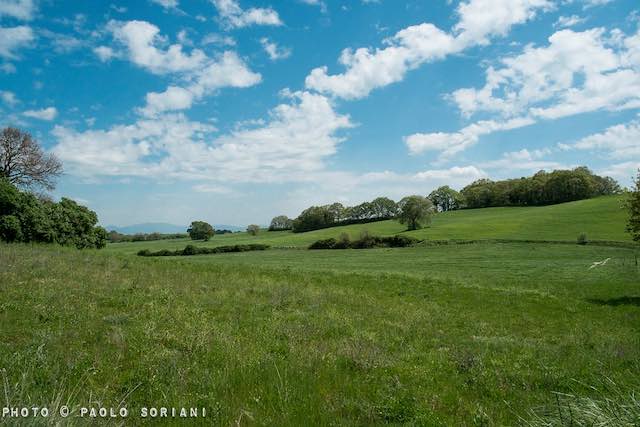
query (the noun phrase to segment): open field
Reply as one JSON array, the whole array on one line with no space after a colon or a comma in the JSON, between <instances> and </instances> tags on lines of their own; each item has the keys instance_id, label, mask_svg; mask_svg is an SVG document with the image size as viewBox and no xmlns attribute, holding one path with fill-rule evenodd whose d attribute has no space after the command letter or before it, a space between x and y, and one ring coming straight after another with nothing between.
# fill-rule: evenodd
<instances>
[{"instance_id":1,"label":"open field","mask_svg":"<svg viewBox=\"0 0 640 427\"><path fill-rule=\"evenodd\" d=\"M584 232L593 240L631 241L630 236L625 232L626 212L621 209L621 196L610 196L544 207L519 207L466 210L436 214L431 227L406 233L406 227L395 221L387 221L338 227L297 234L290 232L262 232L257 236L251 236L246 233L239 233L224 235L217 235L208 242L196 242L199 247L254 243L262 243L278 247L305 247L317 240L340 236L343 232L347 233L353 238L357 238L362 230L367 230L373 235L388 236L400 233L420 239L434 240L463 239L566 240L575 241L578 235ZM179 249L193 242L189 239L109 244L106 251L134 254L141 249L159 250L164 249Z\"/></svg>"},{"instance_id":2,"label":"open field","mask_svg":"<svg viewBox=\"0 0 640 427\"><path fill-rule=\"evenodd\" d=\"M149 402L209 407L209 420L218 425L366 425L382 423L424 425L512 425L532 409L556 404L554 392L574 392L588 397L606 374L622 390L637 390L640 368L640 276L632 249L593 246L489 243L386 250L335 251L274 250L265 252L177 258L148 259L121 254L21 245L0 245L0 332L0 360L7 373L3 393L9 401L55 406L56 402L117 406L122 402L132 411ZM591 262L611 258L607 265L589 270Z\"/></svg>"}]
</instances>

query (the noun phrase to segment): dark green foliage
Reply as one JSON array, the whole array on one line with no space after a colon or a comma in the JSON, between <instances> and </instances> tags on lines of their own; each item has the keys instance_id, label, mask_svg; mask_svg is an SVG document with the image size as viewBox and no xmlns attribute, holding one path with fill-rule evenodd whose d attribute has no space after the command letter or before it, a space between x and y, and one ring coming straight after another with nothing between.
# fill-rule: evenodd
<instances>
[{"instance_id":1,"label":"dark green foliage","mask_svg":"<svg viewBox=\"0 0 640 427\"><path fill-rule=\"evenodd\" d=\"M577 243L581 245L585 245L589 243L588 238L586 233L581 233L578 237L577 239Z\"/></svg>"},{"instance_id":2,"label":"dark green foliage","mask_svg":"<svg viewBox=\"0 0 640 427\"><path fill-rule=\"evenodd\" d=\"M64 198L57 203L47 200L40 200L31 193L21 192L6 180L0 179L0 238L5 241L20 242L56 243L65 246L74 246L80 249L87 248L103 248L106 244L108 234L102 227L95 227L98 220L96 213L83 206L79 205L72 200Z\"/></svg>"},{"instance_id":3,"label":"dark green foliage","mask_svg":"<svg viewBox=\"0 0 640 427\"><path fill-rule=\"evenodd\" d=\"M413 246L419 242L417 239L402 235L386 237L373 236L364 231L358 240L350 241L347 234L346 239L342 236L337 240L333 238L320 240L315 242L309 246L309 249L315 250L322 249L360 249L383 248L397 248Z\"/></svg>"},{"instance_id":4,"label":"dark green foliage","mask_svg":"<svg viewBox=\"0 0 640 427\"><path fill-rule=\"evenodd\" d=\"M403 198L398 204L400 211L398 218L399 222L407 225L408 230L416 230L430 224L432 215L434 214L434 208L432 202L428 199L421 196L415 195Z\"/></svg>"},{"instance_id":5,"label":"dark green foliage","mask_svg":"<svg viewBox=\"0 0 640 427\"><path fill-rule=\"evenodd\" d=\"M392 200L385 197L379 197L370 202L365 202L359 205L351 207L345 207L339 203L322 206L313 206L305 210L293 221L292 226L293 231L297 233L344 225L373 222L391 219L397 215L398 211L398 205Z\"/></svg>"},{"instance_id":6,"label":"dark green foliage","mask_svg":"<svg viewBox=\"0 0 640 427\"><path fill-rule=\"evenodd\" d=\"M283 231L292 229L293 225L293 220L284 215L280 215L273 218L268 229L270 231Z\"/></svg>"},{"instance_id":7,"label":"dark green foliage","mask_svg":"<svg viewBox=\"0 0 640 427\"><path fill-rule=\"evenodd\" d=\"M604 195L618 194L621 190L616 181L609 177L601 177L594 174L586 167L581 167L571 170L558 170L548 173L542 170L529 178L524 178L499 181L493 181L486 179L478 180L461 190L467 208L477 208L507 206L536 206L556 204L572 201L581 200Z\"/></svg>"},{"instance_id":8,"label":"dark green foliage","mask_svg":"<svg viewBox=\"0 0 640 427\"><path fill-rule=\"evenodd\" d=\"M627 226L627 231L631 234L634 241L640 241L640 170L634 182L634 187L630 193L626 205L629 212L629 218Z\"/></svg>"},{"instance_id":9,"label":"dark green foliage","mask_svg":"<svg viewBox=\"0 0 640 427\"><path fill-rule=\"evenodd\" d=\"M336 249L337 241L337 240L333 238L328 238L330 239L325 239L317 241L313 243L309 246L309 249ZM341 249L345 249L347 248L343 248Z\"/></svg>"},{"instance_id":10,"label":"dark green foliage","mask_svg":"<svg viewBox=\"0 0 640 427\"><path fill-rule=\"evenodd\" d=\"M159 233L155 232L151 233L138 233L131 235L120 233L114 230L108 232L108 239L111 243L130 242L153 241L164 240L179 239L189 237L188 233ZM215 230L215 234L224 234L224 232L231 232L228 230Z\"/></svg>"},{"instance_id":11,"label":"dark green foliage","mask_svg":"<svg viewBox=\"0 0 640 427\"><path fill-rule=\"evenodd\" d=\"M184 249L172 251L165 249L156 252L152 252L147 249L141 250L137 253L138 256L151 257L174 256L188 256L201 255L225 253L248 252L251 251L260 251L268 249L271 246L262 244L250 244L246 245L240 245L222 246L210 248L202 247L197 247L193 245L187 245Z\"/></svg>"},{"instance_id":12,"label":"dark green foliage","mask_svg":"<svg viewBox=\"0 0 640 427\"><path fill-rule=\"evenodd\" d=\"M442 186L430 193L428 197L437 209L443 212L460 209L464 204L464 199L462 195L448 186Z\"/></svg>"},{"instance_id":13,"label":"dark green foliage","mask_svg":"<svg viewBox=\"0 0 640 427\"><path fill-rule=\"evenodd\" d=\"M16 216L10 215L6 215L1 217L0 218L0 239L9 242L21 241L23 237L20 222Z\"/></svg>"},{"instance_id":14,"label":"dark green foliage","mask_svg":"<svg viewBox=\"0 0 640 427\"><path fill-rule=\"evenodd\" d=\"M193 221L187 231L192 240L203 240L207 241L215 235L215 231L211 225L203 221Z\"/></svg>"}]
</instances>

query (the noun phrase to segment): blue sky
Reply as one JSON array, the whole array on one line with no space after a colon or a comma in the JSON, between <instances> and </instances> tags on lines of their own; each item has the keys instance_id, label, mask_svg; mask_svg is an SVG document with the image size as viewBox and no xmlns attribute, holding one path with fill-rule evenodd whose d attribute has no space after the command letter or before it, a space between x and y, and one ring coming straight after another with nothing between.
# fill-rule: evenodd
<instances>
[{"instance_id":1,"label":"blue sky","mask_svg":"<svg viewBox=\"0 0 640 427\"><path fill-rule=\"evenodd\" d=\"M383 195L397 199L410 194L425 194L445 183L457 189L483 176L496 179L529 175L539 170L586 165L627 185L640 164L640 4L635 0L434 0L428 1L368 0L337 1L325 0L159 0L84 2L45 0L0 0L0 124L24 128L64 161L65 173L53 195L75 198L97 212L103 224L124 225L143 222L186 224L197 219L230 224L266 223L277 214L295 216L305 207L337 201L351 205Z\"/></svg>"}]
</instances>

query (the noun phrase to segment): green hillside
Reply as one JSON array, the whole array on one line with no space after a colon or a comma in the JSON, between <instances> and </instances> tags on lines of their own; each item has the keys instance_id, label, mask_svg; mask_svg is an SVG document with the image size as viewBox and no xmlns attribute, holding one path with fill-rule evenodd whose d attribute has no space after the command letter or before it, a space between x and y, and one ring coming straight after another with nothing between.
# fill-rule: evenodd
<instances>
[{"instance_id":1,"label":"green hillside","mask_svg":"<svg viewBox=\"0 0 640 427\"><path fill-rule=\"evenodd\" d=\"M430 240L469 239L574 240L581 233L585 232L590 240L600 240L630 241L630 237L625 231L627 213L621 208L622 200L621 196L608 196L598 198L543 207L508 207L465 210L442 213L435 216L431 227L406 233L406 227L395 221L386 221L337 227L304 233L262 231L258 236L251 236L246 233L239 233L216 236L209 242L197 242L197 246L215 246L252 243L263 243L278 247L304 247L315 241L332 237L337 237L342 233L347 233L354 239L364 230L368 230L371 234L385 236L403 233L417 238ZM177 249L194 242L188 239L175 239L177 240L110 244L106 250L128 253L134 253L143 248L156 249Z\"/></svg>"}]
</instances>

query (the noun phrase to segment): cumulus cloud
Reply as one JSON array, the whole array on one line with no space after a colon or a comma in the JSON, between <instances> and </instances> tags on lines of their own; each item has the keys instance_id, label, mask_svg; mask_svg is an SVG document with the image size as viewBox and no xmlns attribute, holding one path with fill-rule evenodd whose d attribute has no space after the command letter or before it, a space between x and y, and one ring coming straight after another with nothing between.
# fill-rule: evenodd
<instances>
[{"instance_id":1,"label":"cumulus cloud","mask_svg":"<svg viewBox=\"0 0 640 427\"><path fill-rule=\"evenodd\" d=\"M582 23L586 21L586 19L577 15L573 15L569 16L560 16L554 25L554 27L559 28L568 28Z\"/></svg>"},{"instance_id":2,"label":"cumulus cloud","mask_svg":"<svg viewBox=\"0 0 640 427\"><path fill-rule=\"evenodd\" d=\"M52 131L58 142L54 150L72 173L83 176L144 176L230 182L277 182L301 179L306 173L323 170L325 158L334 154L342 139L337 133L352 126L349 117L337 114L326 97L306 92L291 93L290 102L281 104L272 110L268 121L258 126L243 126L228 134L215 138L211 137L212 126L189 120L181 114L166 114L157 117L141 119L133 125L113 127L107 130L92 130L80 132L59 125Z\"/></svg>"},{"instance_id":3,"label":"cumulus cloud","mask_svg":"<svg viewBox=\"0 0 640 427\"><path fill-rule=\"evenodd\" d=\"M44 109L36 110L29 110L22 112L23 116L31 118L39 119L40 120L51 121L55 119L58 113L56 107L49 107Z\"/></svg>"},{"instance_id":4,"label":"cumulus cloud","mask_svg":"<svg viewBox=\"0 0 640 427\"><path fill-rule=\"evenodd\" d=\"M106 62L115 57L116 55L115 51L110 47L106 46L99 46L95 48L94 47L93 51L98 57L102 62Z\"/></svg>"},{"instance_id":5,"label":"cumulus cloud","mask_svg":"<svg viewBox=\"0 0 640 427\"><path fill-rule=\"evenodd\" d=\"M521 54L501 59L499 67L488 67L485 87L459 89L451 94L450 98L458 107L463 116L468 117L478 113L498 115L496 119L478 122L453 133L437 133L412 135L405 139L412 153L434 150L442 151L444 156L454 154L477 142L479 137L493 132L511 129L535 123L541 120L550 120L598 110L622 110L640 107L640 32L628 37L617 29L607 33L602 27L581 32L562 30L552 34L546 47L527 46Z\"/></svg>"},{"instance_id":6,"label":"cumulus cloud","mask_svg":"<svg viewBox=\"0 0 640 427\"><path fill-rule=\"evenodd\" d=\"M584 150L596 153L605 153L610 159L623 160L635 159L640 161L640 121L635 120L628 123L615 125L608 128L601 132L583 138L572 144L560 144L560 148L567 150Z\"/></svg>"},{"instance_id":7,"label":"cumulus cloud","mask_svg":"<svg viewBox=\"0 0 640 427\"><path fill-rule=\"evenodd\" d=\"M112 33L115 39L125 47L128 59L135 64L155 74L176 74L184 81L182 85L173 84L163 92L151 92L146 95L146 105L138 110L142 114L149 116L168 111L182 110L190 108L194 102L224 87L242 88L252 86L261 81L261 75L250 70L247 65L235 52L227 51L214 58L209 57L201 49L194 49L190 52L185 52L181 43L172 44L165 48L167 38L161 35L158 27L145 21L135 21L121 22L111 21L107 27ZM103 62L118 55L112 48L102 46L93 50Z\"/></svg>"},{"instance_id":8,"label":"cumulus cloud","mask_svg":"<svg viewBox=\"0 0 640 427\"><path fill-rule=\"evenodd\" d=\"M0 0L0 17L7 16L26 21L32 20L37 8L34 0Z\"/></svg>"},{"instance_id":9,"label":"cumulus cloud","mask_svg":"<svg viewBox=\"0 0 640 427\"><path fill-rule=\"evenodd\" d=\"M243 10L237 0L211 0L217 9L221 20L224 25L229 28L241 28L256 25L279 26L283 24L277 12L270 8L252 8Z\"/></svg>"},{"instance_id":10,"label":"cumulus cloud","mask_svg":"<svg viewBox=\"0 0 640 427\"><path fill-rule=\"evenodd\" d=\"M146 115L154 115L161 112L186 109L190 108L193 102L223 87L243 88L253 86L261 81L261 75L251 71L237 54L229 51L216 60L211 60L207 65L187 76L190 83L185 87L171 86L161 93L150 92L146 97L146 106L139 111Z\"/></svg>"},{"instance_id":11,"label":"cumulus cloud","mask_svg":"<svg viewBox=\"0 0 640 427\"><path fill-rule=\"evenodd\" d=\"M135 64L146 69L155 74L161 74L190 71L201 68L208 58L201 49L194 49L189 53L183 52L183 46L179 44L172 44L166 49L159 48L167 39L161 36L158 27L146 21L130 21L126 22L110 21L107 27L112 33L115 39L126 47L129 59Z\"/></svg>"},{"instance_id":12,"label":"cumulus cloud","mask_svg":"<svg viewBox=\"0 0 640 427\"><path fill-rule=\"evenodd\" d=\"M418 67L425 62L441 58L455 50L455 39L431 24L423 24L403 29L391 38L385 41L387 47L380 49L361 48L356 50L347 49L342 52L339 61L347 70L344 74L329 75L327 66L313 69L304 82L308 88L346 99L356 99L365 97L373 90L402 80L407 72Z\"/></svg>"},{"instance_id":13,"label":"cumulus cloud","mask_svg":"<svg viewBox=\"0 0 640 427\"><path fill-rule=\"evenodd\" d=\"M276 43L272 42L267 38L261 38L260 42L263 48L268 55L271 60L274 61L287 58L291 55L291 49L278 46Z\"/></svg>"},{"instance_id":14,"label":"cumulus cloud","mask_svg":"<svg viewBox=\"0 0 640 427\"><path fill-rule=\"evenodd\" d=\"M477 122L469 125L457 132L449 133L442 132L426 133L419 133L411 135L405 138L405 142L409 149L410 153L417 154L427 151L436 151L440 153L441 159L446 159L460 152L477 143L480 137L498 131L504 131L523 127L534 123L533 119L525 118L517 118L509 120L503 121L486 120Z\"/></svg>"},{"instance_id":15,"label":"cumulus cloud","mask_svg":"<svg viewBox=\"0 0 640 427\"><path fill-rule=\"evenodd\" d=\"M22 26L10 27L0 27L0 57L7 59L18 59L21 55L15 51L30 46L35 39L34 31L30 27L21 25Z\"/></svg>"},{"instance_id":16,"label":"cumulus cloud","mask_svg":"<svg viewBox=\"0 0 640 427\"><path fill-rule=\"evenodd\" d=\"M452 33L448 33L429 23L412 26L399 31L396 35L384 41L385 47L375 49L369 48L349 49L343 50L338 62L347 69L341 74L330 75L326 66L312 70L305 82L307 87L330 95L347 99L356 99L365 97L373 90L402 80L407 72L427 62L444 58L448 55L460 52L469 47L480 44L486 44L491 36L505 35L512 26L534 18L538 11L551 9L552 5L548 0L469 0L460 4L457 10L459 21L454 27Z\"/></svg>"}]
</instances>

